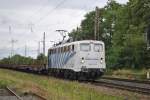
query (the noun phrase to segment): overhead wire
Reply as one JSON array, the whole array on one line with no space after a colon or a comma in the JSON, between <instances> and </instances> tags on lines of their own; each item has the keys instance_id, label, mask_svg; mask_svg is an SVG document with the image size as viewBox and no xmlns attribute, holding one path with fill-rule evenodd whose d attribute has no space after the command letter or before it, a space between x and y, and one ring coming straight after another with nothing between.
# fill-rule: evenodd
<instances>
[{"instance_id":1,"label":"overhead wire","mask_svg":"<svg viewBox=\"0 0 150 100\"><path fill-rule=\"evenodd\" d=\"M52 9L46 14L43 16L39 18L41 19L39 19L35 22L40 22L42 20L47 16L51 13L49 12L52 12L56 9L66 1L68 0L63 0L59 3ZM47 3L45 4L44 4L35 12L34 12L30 17L29 16L27 20L24 21L28 21L29 19L29 17L30 18L35 15L35 14L39 12L44 8ZM30 25L31 29L32 30L33 30L33 26L31 26L31 25L35 25L35 23L30 24L27 25L29 26ZM25 33L27 31L22 32ZM50 0L46 0L48 1Z\"/></svg>"},{"instance_id":2,"label":"overhead wire","mask_svg":"<svg viewBox=\"0 0 150 100\"><path fill-rule=\"evenodd\" d=\"M85 11L83 10L81 10L83 11L73 17L77 18L75 17L79 16L82 16ZM93 6L87 7L87 5L85 5L80 9L84 9L86 6L87 10L91 10L89 9ZM94 0L95 1L95 5L99 0ZM76 25L72 25L71 27L72 27ZM78 28L78 25L77 26Z\"/></svg>"},{"instance_id":3,"label":"overhead wire","mask_svg":"<svg viewBox=\"0 0 150 100\"><path fill-rule=\"evenodd\" d=\"M38 19L34 24L38 24L39 23L43 20L48 16L51 14L58 8L68 0L63 0L59 3L52 9L46 14Z\"/></svg>"},{"instance_id":4,"label":"overhead wire","mask_svg":"<svg viewBox=\"0 0 150 100\"><path fill-rule=\"evenodd\" d=\"M67 0L63 0L58 4L51 10L46 14L44 16L40 17L40 20L39 18L38 22L42 20L46 17L56 9L60 7L58 6L62 6L60 5L64 4L65 1L67 1ZM44 8L45 4L43 5L35 12L34 13L34 14L30 16L30 18L34 15L39 12ZM28 32L26 31L22 32L24 33Z\"/></svg>"},{"instance_id":5,"label":"overhead wire","mask_svg":"<svg viewBox=\"0 0 150 100\"><path fill-rule=\"evenodd\" d=\"M48 3L47 3L49 0L46 1L43 5L41 5L41 7L37 10L35 12L34 11L32 15L29 16L25 21L27 21L38 13L44 8L48 7L46 5L47 5ZM46 7L45 6L46 6Z\"/></svg>"},{"instance_id":6,"label":"overhead wire","mask_svg":"<svg viewBox=\"0 0 150 100\"><path fill-rule=\"evenodd\" d=\"M39 20L35 22L39 22L41 21L50 14L50 11L52 13L55 9L60 8L58 7L65 3L65 1L66 1L68 0L63 0L59 3L52 9L46 14L38 19ZM43 5L40 9L39 7L39 10L36 11L39 12L43 7ZM32 31L33 29L33 27L31 26ZM25 33L27 31L22 32ZM36 23L33 24L35 25Z\"/></svg>"},{"instance_id":7,"label":"overhead wire","mask_svg":"<svg viewBox=\"0 0 150 100\"><path fill-rule=\"evenodd\" d=\"M37 24L38 24L51 14L58 8L66 2L68 0L62 0L61 2L57 4L54 8L49 11L48 10L48 14L47 12L44 16L42 16L34 23ZM43 9L45 4L43 5L35 12L34 13L34 14L30 16L30 18L35 15L35 14L39 12ZM84 14L80 12L80 14L78 14L78 15L82 14ZM98 0L95 0L96 3ZM84 4L84 6L83 9L85 6ZM23 33L25 33L24 31ZM76 16L77 16L77 15L76 15Z\"/></svg>"},{"instance_id":8,"label":"overhead wire","mask_svg":"<svg viewBox=\"0 0 150 100\"><path fill-rule=\"evenodd\" d=\"M73 13L70 15L74 15L75 18L78 16L84 15L82 14L86 11L81 11L79 14L75 15ZM48 13L47 16L43 17L43 18L38 20L37 22L44 19L45 18L51 14L53 13ZM84 9L85 7L89 9L87 10L89 10L90 7L87 7L87 4L86 4L80 9ZM58 6L59 8L59 3L58 5L53 9L57 9ZM97 1L99 0L94 0L95 3L99 2ZM65 0L61 1L64 3L64 1L67 1ZM49 25L47 25L47 27L51 25L53 25L51 24ZM73 24L72 26L74 26ZM61 3L60 2L60 4L61 4Z\"/></svg>"}]
</instances>

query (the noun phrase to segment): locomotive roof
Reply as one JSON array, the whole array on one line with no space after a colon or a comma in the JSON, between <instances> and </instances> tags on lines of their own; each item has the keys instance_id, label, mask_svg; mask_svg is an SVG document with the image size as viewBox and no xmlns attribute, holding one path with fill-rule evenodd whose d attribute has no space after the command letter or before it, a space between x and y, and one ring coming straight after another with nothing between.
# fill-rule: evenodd
<instances>
[{"instance_id":1,"label":"locomotive roof","mask_svg":"<svg viewBox=\"0 0 150 100\"><path fill-rule=\"evenodd\" d=\"M91 42L104 44L104 42L95 40L84 40L80 41L76 41L62 44L55 46L54 46L48 49L52 49L65 46L76 44L83 43L90 43Z\"/></svg>"}]
</instances>

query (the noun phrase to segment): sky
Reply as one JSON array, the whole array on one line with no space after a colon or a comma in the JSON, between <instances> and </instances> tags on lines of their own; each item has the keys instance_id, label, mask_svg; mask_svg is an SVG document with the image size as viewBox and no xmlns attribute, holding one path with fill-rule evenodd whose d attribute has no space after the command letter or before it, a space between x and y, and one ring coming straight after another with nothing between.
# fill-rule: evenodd
<instances>
[{"instance_id":1,"label":"sky","mask_svg":"<svg viewBox=\"0 0 150 100\"><path fill-rule=\"evenodd\" d=\"M46 50L52 46L53 42L49 41L53 41L57 42L61 40L62 40L62 36L55 30L62 29L67 30L69 33L73 29L80 25L80 22L84 19L84 15L89 12L95 9L96 5L97 6L101 8L103 7L107 4L107 0L0 0L0 60L1 58L10 56L12 47L12 45L11 41L14 40L14 53L16 54L25 55L25 44L26 46L26 50L27 56L36 57L38 53L37 54L38 46L38 41L42 41L44 31L46 34ZM122 4L124 4L129 0L115 0L118 2ZM42 44L41 42L40 49L41 47L40 52L42 52Z\"/></svg>"}]
</instances>

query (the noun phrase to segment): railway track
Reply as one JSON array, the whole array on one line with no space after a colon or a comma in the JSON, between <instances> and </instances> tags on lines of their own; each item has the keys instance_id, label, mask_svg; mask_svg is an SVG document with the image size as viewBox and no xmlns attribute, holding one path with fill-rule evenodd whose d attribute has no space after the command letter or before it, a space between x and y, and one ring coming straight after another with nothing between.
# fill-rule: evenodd
<instances>
[{"instance_id":1,"label":"railway track","mask_svg":"<svg viewBox=\"0 0 150 100\"><path fill-rule=\"evenodd\" d=\"M22 95L21 96L16 93L11 89L9 87L5 87L7 88L0 89L0 100L47 100L47 99L39 95L32 93L26 93Z\"/></svg>"},{"instance_id":2,"label":"railway track","mask_svg":"<svg viewBox=\"0 0 150 100\"><path fill-rule=\"evenodd\" d=\"M99 86L103 86L112 88L116 88L124 90L126 90L134 92L141 93L146 95L150 95L150 81L142 80L144 81L138 80L122 79L118 78L104 77L103 76L100 80L92 81L87 80L89 81L82 81L82 83L89 83L93 85ZM47 100L41 97L41 99L39 100ZM18 100L23 100L21 99L15 99Z\"/></svg>"},{"instance_id":3,"label":"railway track","mask_svg":"<svg viewBox=\"0 0 150 100\"><path fill-rule=\"evenodd\" d=\"M104 86L112 88L123 89L121 90L126 90L134 92L141 93L146 95L150 95L150 85L149 81L145 81L133 80L123 79L113 78L109 78L105 77L103 78L102 78L99 80L94 81L90 82L92 85L100 86Z\"/></svg>"},{"instance_id":4,"label":"railway track","mask_svg":"<svg viewBox=\"0 0 150 100\"><path fill-rule=\"evenodd\" d=\"M21 96L23 99L24 100L47 100L47 99L39 95L32 93L26 93Z\"/></svg>"},{"instance_id":5,"label":"railway track","mask_svg":"<svg viewBox=\"0 0 150 100\"><path fill-rule=\"evenodd\" d=\"M8 87L7 87L3 89L0 89L0 100L23 100L20 96L16 94L13 90Z\"/></svg>"},{"instance_id":6,"label":"railway track","mask_svg":"<svg viewBox=\"0 0 150 100\"><path fill-rule=\"evenodd\" d=\"M150 84L150 80L143 80L131 79L126 79L120 78L108 77L102 77L102 79L106 79L115 80L122 81L131 82L142 83L146 84Z\"/></svg>"}]
</instances>

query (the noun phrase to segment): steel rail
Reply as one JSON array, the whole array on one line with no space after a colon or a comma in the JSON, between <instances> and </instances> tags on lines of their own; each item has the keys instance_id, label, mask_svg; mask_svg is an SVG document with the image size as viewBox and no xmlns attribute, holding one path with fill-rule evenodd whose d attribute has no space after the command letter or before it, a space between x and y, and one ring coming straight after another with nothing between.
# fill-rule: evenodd
<instances>
[{"instance_id":1,"label":"steel rail","mask_svg":"<svg viewBox=\"0 0 150 100\"><path fill-rule=\"evenodd\" d=\"M150 80L143 80L131 79L127 79L123 78L125 79L121 78L117 78L111 77L107 77L103 76L105 77L101 77L101 79L106 79L113 80L124 81L129 82L133 82L145 84L150 84Z\"/></svg>"},{"instance_id":2,"label":"steel rail","mask_svg":"<svg viewBox=\"0 0 150 100\"><path fill-rule=\"evenodd\" d=\"M6 89L19 100L24 100L18 95L11 89L7 86Z\"/></svg>"},{"instance_id":3,"label":"steel rail","mask_svg":"<svg viewBox=\"0 0 150 100\"><path fill-rule=\"evenodd\" d=\"M144 94L149 95L150 95L150 88L145 87L135 85L133 84L138 84L142 85L146 84L145 83L138 82L140 83L136 82L127 81L124 80L120 82L118 82L118 80L113 79L112 83L111 80L107 79L105 79L105 80L105 81L101 80L91 81L89 82L88 80L87 82L91 83L93 85L100 86L104 86L112 88L116 88L125 90L135 92ZM145 85L149 85L149 87L150 87L150 83L148 84ZM128 82L128 84L124 84L122 83L127 83ZM110 81L106 81L106 80L109 80ZM116 80L116 84L115 82Z\"/></svg>"}]
</instances>

